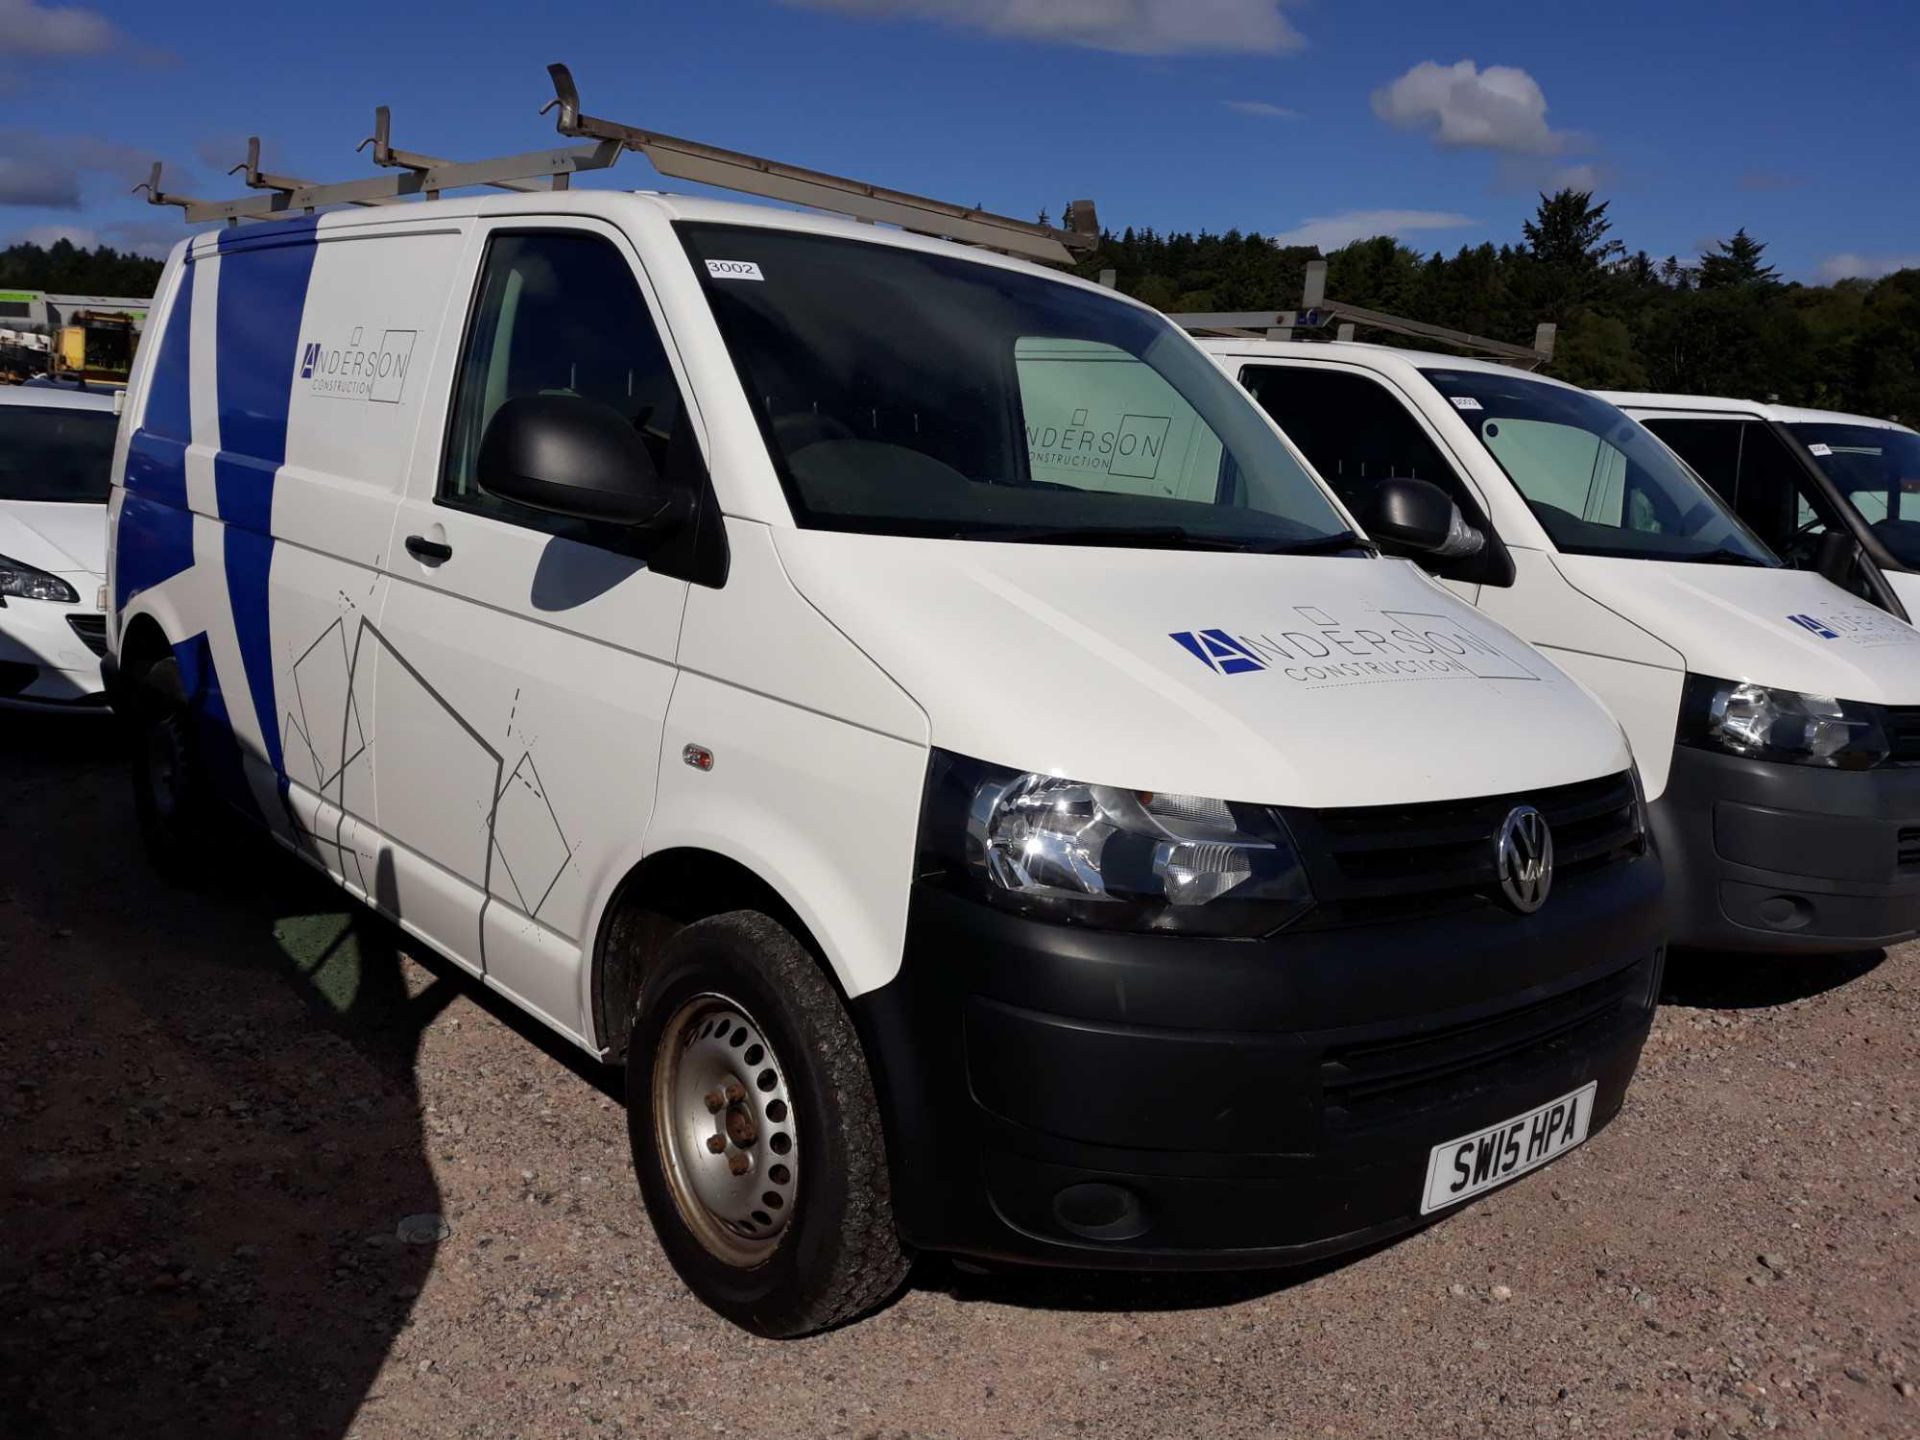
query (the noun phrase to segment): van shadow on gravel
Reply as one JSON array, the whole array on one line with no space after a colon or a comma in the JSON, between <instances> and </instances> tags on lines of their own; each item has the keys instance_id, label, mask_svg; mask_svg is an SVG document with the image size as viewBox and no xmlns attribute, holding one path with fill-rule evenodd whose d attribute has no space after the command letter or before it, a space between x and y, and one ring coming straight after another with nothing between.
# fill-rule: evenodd
<instances>
[{"instance_id":1,"label":"van shadow on gravel","mask_svg":"<svg viewBox=\"0 0 1920 1440\"><path fill-rule=\"evenodd\" d=\"M8 995L0 1016L0 1183L6 1194L0 1260L0 1436L342 1436L352 1423L433 1262L435 1245L400 1242L399 1221L440 1210L413 1075L422 1030L463 986L402 965L392 930L261 838L241 846L199 892L168 888L140 852L118 732L108 721L0 716L0 969Z\"/></svg>"},{"instance_id":2,"label":"van shadow on gravel","mask_svg":"<svg viewBox=\"0 0 1920 1440\"><path fill-rule=\"evenodd\" d=\"M1872 972L1887 959L1887 952L1879 949L1832 955L1762 955L1676 949L1669 954L1660 997L1660 1004L1713 1009L1748 1009L1769 1008L1816 996L1849 984Z\"/></svg>"}]
</instances>

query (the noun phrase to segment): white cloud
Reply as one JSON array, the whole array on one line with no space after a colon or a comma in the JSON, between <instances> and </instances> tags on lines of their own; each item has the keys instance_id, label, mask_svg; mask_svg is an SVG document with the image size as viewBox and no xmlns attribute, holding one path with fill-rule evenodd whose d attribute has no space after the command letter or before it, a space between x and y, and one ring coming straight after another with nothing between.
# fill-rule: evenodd
<instances>
[{"instance_id":1,"label":"white cloud","mask_svg":"<svg viewBox=\"0 0 1920 1440\"><path fill-rule=\"evenodd\" d=\"M1375 115L1398 128L1429 131L1435 143L1444 148L1486 149L1510 154L1549 155L1565 151L1577 137L1548 127L1544 91L1527 71L1507 66L1478 67L1471 59L1446 67L1430 60L1419 64L1371 95Z\"/></svg>"},{"instance_id":2,"label":"white cloud","mask_svg":"<svg viewBox=\"0 0 1920 1440\"><path fill-rule=\"evenodd\" d=\"M1154 55L1189 53L1277 53L1300 49L1306 42L1282 12L1281 0L783 0L787 5L864 17L918 19L1000 35L1129 54Z\"/></svg>"},{"instance_id":3,"label":"white cloud","mask_svg":"<svg viewBox=\"0 0 1920 1440\"><path fill-rule=\"evenodd\" d=\"M112 23L93 11L77 7L58 7L39 4L36 0L0 0L0 53L12 58L67 58L99 55L119 46L123 37Z\"/></svg>"},{"instance_id":4,"label":"white cloud","mask_svg":"<svg viewBox=\"0 0 1920 1440\"><path fill-rule=\"evenodd\" d=\"M0 206L10 205L72 210L80 207L82 176L102 173L128 185L145 178L151 157L129 147L85 136L54 136L26 130L0 130Z\"/></svg>"},{"instance_id":5,"label":"white cloud","mask_svg":"<svg viewBox=\"0 0 1920 1440\"><path fill-rule=\"evenodd\" d=\"M101 243L99 232L89 227L49 224L31 227L19 233L17 240L45 247L50 247L63 239L82 249L94 249Z\"/></svg>"},{"instance_id":6,"label":"white cloud","mask_svg":"<svg viewBox=\"0 0 1920 1440\"><path fill-rule=\"evenodd\" d=\"M1920 268L1920 254L1867 256L1855 253L1843 253L1827 257L1819 264L1821 278L1829 283L1844 279L1877 279L1900 270Z\"/></svg>"},{"instance_id":7,"label":"white cloud","mask_svg":"<svg viewBox=\"0 0 1920 1440\"><path fill-rule=\"evenodd\" d=\"M1479 224L1474 218L1453 212L1380 209L1347 211L1328 216L1309 218L1293 228L1270 237L1275 244L1283 246L1318 246L1324 253L1355 241L1384 235L1398 237L1425 231L1462 228Z\"/></svg>"},{"instance_id":8,"label":"white cloud","mask_svg":"<svg viewBox=\"0 0 1920 1440\"><path fill-rule=\"evenodd\" d=\"M1293 109L1268 102L1253 100L1225 100L1221 102L1225 108L1243 115L1264 118L1298 118L1300 113Z\"/></svg>"}]
</instances>

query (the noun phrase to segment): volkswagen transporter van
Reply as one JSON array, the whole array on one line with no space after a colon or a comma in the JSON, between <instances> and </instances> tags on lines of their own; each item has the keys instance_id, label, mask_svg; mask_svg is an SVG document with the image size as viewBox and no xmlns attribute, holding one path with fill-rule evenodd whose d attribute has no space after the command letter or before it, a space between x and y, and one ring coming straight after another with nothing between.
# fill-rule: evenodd
<instances>
[{"instance_id":1,"label":"volkswagen transporter van","mask_svg":"<svg viewBox=\"0 0 1920 1440\"><path fill-rule=\"evenodd\" d=\"M101 606L106 541L105 520L116 426L111 394L0 386L0 707L43 710L100 708L105 703L100 658L106 649L106 621Z\"/></svg>"},{"instance_id":2,"label":"volkswagen transporter van","mask_svg":"<svg viewBox=\"0 0 1920 1440\"><path fill-rule=\"evenodd\" d=\"M191 866L222 803L246 812L358 898L592 1055L625 1065L638 1182L669 1257L700 1297L755 1331L801 1334L878 1304L919 1248L1064 1265L1186 1267L1290 1263L1390 1236L1567 1151L1618 1111L1648 1025L1662 958L1662 890L1621 728L1580 684L1405 561L1382 557L1261 412L1180 330L1146 307L1031 264L918 235L767 207L600 191L435 201L229 228L176 246L134 374L112 501L111 654L137 731L136 800L157 854ZM1446 506L1402 529L1445 545Z\"/></svg>"},{"instance_id":3,"label":"volkswagen transporter van","mask_svg":"<svg viewBox=\"0 0 1920 1440\"><path fill-rule=\"evenodd\" d=\"M1666 442L1792 567L1819 571L1879 606L1910 620L1920 614L1920 433L1894 422L1843 413L1723 398L1633 393L1602 393Z\"/></svg>"},{"instance_id":4,"label":"volkswagen transporter van","mask_svg":"<svg viewBox=\"0 0 1920 1440\"><path fill-rule=\"evenodd\" d=\"M1669 878L1673 942L1744 950L1833 951L1894 943L1920 930L1920 767L1920 688L1920 632L1813 573L1790 569L1634 419L1583 390L1493 363L1360 344L1217 340L1206 347L1246 385L1350 507L1388 544L1398 479L1417 478L1440 488L1477 532L1476 542L1423 561L1456 592L1545 651L1604 698L1631 735Z\"/></svg>"}]
</instances>

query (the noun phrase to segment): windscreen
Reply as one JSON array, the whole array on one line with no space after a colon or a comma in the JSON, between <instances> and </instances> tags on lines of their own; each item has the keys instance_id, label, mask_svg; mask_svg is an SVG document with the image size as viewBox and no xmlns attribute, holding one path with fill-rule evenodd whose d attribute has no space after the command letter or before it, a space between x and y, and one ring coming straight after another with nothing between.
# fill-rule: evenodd
<instances>
[{"instance_id":1,"label":"windscreen","mask_svg":"<svg viewBox=\"0 0 1920 1440\"><path fill-rule=\"evenodd\" d=\"M111 412L8 404L0 406L0 500L105 503L109 496L111 463L118 421Z\"/></svg>"},{"instance_id":2,"label":"windscreen","mask_svg":"<svg viewBox=\"0 0 1920 1440\"><path fill-rule=\"evenodd\" d=\"M1586 392L1504 373L1433 368L1424 371L1507 474L1557 548L1564 552L1652 559L1775 566L1777 559L1660 440L1616 407Z\"/></svg>"},{"instance_id":3,"label":"windscreen","mask_svg":"<svg viewBox=\"0 0 1920 1440\"><path fill-rule=\"evenodd\" d=\"M683 224L679 227L800 523L819 528L957 538L1269 549L1326 546L1348 531L1338 512L1245 394L1169 323L1149 311L1093 291L1001 266L881 244L755 227Z\"/></svg>"},{"instance_id":4,"label":"windscreen","mask_svg":"<svg viewBox=\"0 0 1920 1440\"><path fill-rule=\"evenodd\" d=\"M1786 427L1804 444L1817 463L1898 560L1910 567L1920 568L1920 434L1880 427L1829 423L1793 423Z\"/></svg>"}]
</instances>

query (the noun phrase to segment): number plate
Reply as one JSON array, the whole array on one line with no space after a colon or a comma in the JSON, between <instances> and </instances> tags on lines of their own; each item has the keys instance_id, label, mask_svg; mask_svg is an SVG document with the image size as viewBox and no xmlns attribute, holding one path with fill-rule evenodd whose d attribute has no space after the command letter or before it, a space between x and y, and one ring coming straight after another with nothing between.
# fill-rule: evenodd
<instances>
[{"instance_id":1,"label":"number plate","mask_svg":"<svg viewBox=\"0 0 1920 1440\"><path fill-rule=\"evenodd\" d=\"M1597 1083L1590 1083L1583 1088L1491 1128L1435 1146L1429 1156L1421 1213L1427 1214L1463 1201L1544 1164L1587 1139Z\"/></svg>"}]
</instances>

